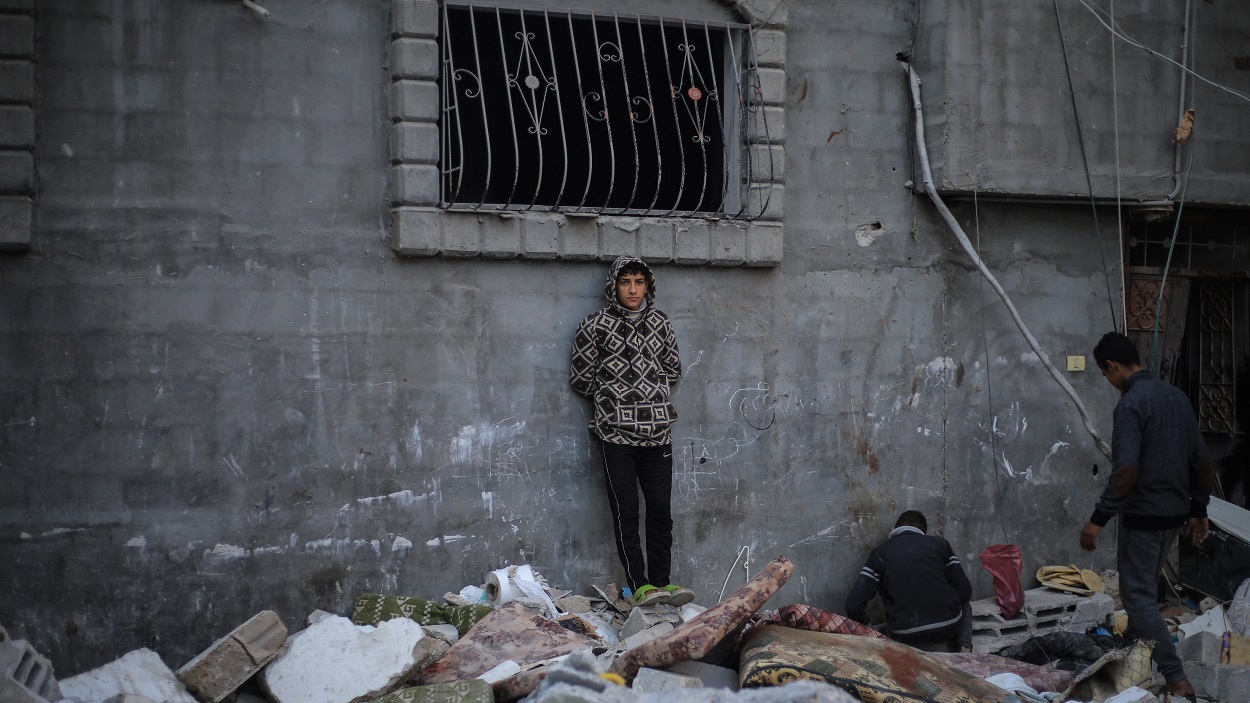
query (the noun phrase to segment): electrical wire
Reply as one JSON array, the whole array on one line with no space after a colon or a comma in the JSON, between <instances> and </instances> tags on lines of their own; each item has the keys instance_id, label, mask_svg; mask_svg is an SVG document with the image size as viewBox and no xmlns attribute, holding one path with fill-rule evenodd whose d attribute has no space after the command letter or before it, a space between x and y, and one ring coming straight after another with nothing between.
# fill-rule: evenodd
<instances>
[{"instance_id":1,"label":"electrical wire","mask_svg":"<svg viewBox=\"0 0 1250 703\"><path fill-rule=\"evenodd\" d=\"M990 438L996 494L996 501L995 512L1005 543L1011 543L1003 518L1001 507L1003 496L996 443L996 430L992 391L990 359L988 344L988 325L986 321L984 294L985 279L981 279L979 287L981 295L981 309L982 337L986 368L986 384L988 409L991 420L990 429ZM973 196L976 238L976 248L979 256L981 247L979 220L978 188L974 187Z\"/></svg>"},{"instance_id":2,"label":"electrical wire","mask_svg":"<svg viewBox=\"0 0 1250 703\"><path fill-rule=\"evenodd\" d=\"M1063 25L1057 0L1053 0L1067 79L1084 171L1099 249L1104 279L1107 289L1108 303L1111 311L1112 329L1121 332L1117 318L1111 286L1104 243L1092 183L1092 178L1071 70ZM1121 255L1121 268L1123 265L1123 259Z\"/></svg>"},{"instance_id":3,"label":"electrical wire","mask_svg":"<svg viewBox=\"0 0 1250 703\"><path fill-rule=\"evenodd\" d=\"M734 570L745 551L747 559L744 563L744 569L748 569L747 579L749 582L749 563L750 549L749 545L744 545L738 552L734 562L727 574L717 602L722 602L728 582L731 577Z\"/></svg>"},{"instance_id":4,"label":"electrical wire","mask_svg":"<svg viewBox=\"0 0 1250 703\"><path fill-rule=\"evenodd\" d=\"M1250 94L1216 83L1192 70L1131 38L1113 26L1114 19L1110 25L1102 18L1101 10L1092 6L1085 0L1076 0L1093 14L1098 21L1116 37L1135 47L1142 49L1151 55L1175 66L1195 78L1208 84L1217 89L1228 93L1250 103Z\"/></svg>"},{"instance_id":5,"label":"electrical wire","mask_svg":"<svg viewBox=\"0 0 1250 703\"><path fill-rule=\"evenodd\" d=\"M1156 312L1153 326L1152 345L1152 367L1156 376L1160 375L1159 360L1159 346L1158 342L1159 324L1169 268L1180 229L1182 217L1193 160L1194 148L1191 144L1188 150L1187 164L1176 215L1176 223L1169 247L1158 294L1156 298Z\"/></svg>"},{"instance_id":6,"label":"electrical wire","mask_svg":"<svg viewBox=\"0 0 1250 703\"><path fill-rule=\"evenodd\" d=\"M1111 459L1111 447L1098 432L1077 392L1055 367L1030 331L1004 289L977 254L966 234L936 191L929 163L924 133L924 117L920 91L920 79L909 63L900 62L909 80L915 117L916 148L922 167L924 188L940 215L954 234L962 247L972 260L982 275L1000 297L1017 327L1034 353L1056 382L1073 402L1085 428L1102 454Z\"/></svg>"}]
</instances>

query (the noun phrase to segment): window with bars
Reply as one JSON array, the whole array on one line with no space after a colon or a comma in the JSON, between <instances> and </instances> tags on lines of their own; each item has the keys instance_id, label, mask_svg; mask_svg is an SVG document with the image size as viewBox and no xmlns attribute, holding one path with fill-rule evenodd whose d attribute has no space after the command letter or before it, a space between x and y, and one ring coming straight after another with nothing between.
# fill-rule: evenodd
<instances>
[{"instance_id":1,"label":"window with bars","mask_svg":"<svg viewBox=\"0 0 1250 703\"><path fill-rule=\"evenodd\" d=\"M751 184L771 181L772 163L753 163L751 150L743 148L750 120L759 131L764 117L749 28L745 25L574 11L526 10L489 5L448 2L443 5L441 40L440 200L444 210L560 211L566 214L754 218L768 206L748 207Z\"/></svg>"}]
</instances>

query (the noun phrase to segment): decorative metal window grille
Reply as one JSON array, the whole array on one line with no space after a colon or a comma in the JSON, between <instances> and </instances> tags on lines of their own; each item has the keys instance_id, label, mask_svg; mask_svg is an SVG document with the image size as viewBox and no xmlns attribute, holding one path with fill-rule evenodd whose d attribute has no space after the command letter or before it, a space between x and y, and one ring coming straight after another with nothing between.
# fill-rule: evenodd
<instances>
[{"instance_id":1,"label":"decorative metal window grille","mask_svg":"<svg viewBox=\"0 0 1250 703\"><path fill-rule=\"evenodd\" d=\"M749 120L765 121L749 26L575 11L526 10L468 3L446 2L442 17L441 207L456 210L562 211L569 214L754 218L768 205L748 211L746 192L753 182L771 181L773 163L753 163L746 141Z\"/></svg>"},{"instance_id":2,"label":"decorative metal window grille","mask_svg":"<svg viewBox=\"0 0 1250 703\"><path fill-rule=\"evenodd\" d=\"M1234 347L1234 285L1230 282L1203 282L1199 287L1199 313L1198 414L1201 430L1209 432L1234 433L1236 419L1236 355Z\"/></svg>"}]
</instances>

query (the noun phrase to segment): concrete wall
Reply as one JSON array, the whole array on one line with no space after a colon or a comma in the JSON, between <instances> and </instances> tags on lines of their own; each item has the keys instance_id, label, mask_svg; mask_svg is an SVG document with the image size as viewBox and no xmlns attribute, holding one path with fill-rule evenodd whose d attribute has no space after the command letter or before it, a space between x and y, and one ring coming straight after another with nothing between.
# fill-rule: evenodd
<instances>
[{"instance_id":1,"label":"concrete wall","mask_svg":"<svg viewBox=\"0 0 1250 703\"><path fill-rule=\"evenodd\" d=\"M587 406L566 385L569 344L576 321L601 305L602 263L401 260L391 251L387 230L387 2L270 0L266 22L234 2L45 2L38 7L40 193L31 252L0 259L0 621L70 675L147 645L176 667L257 610L272 607L294 628L315 608L345 613L357 595L373 590L437 598L507 563L532 562L555 584L581 591L619 579L602 484L584 428ZM985 545L1010 539L1024 550L1026 576L1045 563L1110 564L1109 547L1087 557L1075 542L1101 483L1090 467L1103 462L1073 412L927 204L910 195L909 98L894 55L912 38L911 2L793 0L788 6L786 252L778 269L660 268L658 305L674 318L687 371L675 400L681 418L675 432L676 577L713 603L741 545L750 545L750 570L781 553L795 559L799 573L775 600L838 609L864 557L904 508L920 508L954 544L982 597L992 590L975 556ZM968 203L954 210L971 233L979 229L984 254L1051 357L1085 353L1112 322L1089 208ZM1105 433L1115 394L1095 373L1069 375ZM1064 178L1078 177L1072 160L1053 167Z\"/></svg>"},{"instance_id":2,"label":"concrete wall","mask_svg":"<svg viewBox=\"0 0 1250 703\"><path fill-rule=\"evenodd\" d=\"M1087 5L1105 10L1107 2L1022 3L946 0L926 4L918 55L931 94L929 115L937 182L945 190L1053 197L1089 198L1073 107L1074 90L1096 197L1161 201L1176 187L1176 147L1171 138L1178 124L1182 73L1178 67L1121 39L1112 44L1111 34ZM1196 15L1186 35L1186 2L1131 1L1114 3L1116 25L1125 36L1178 63L1187 44L1190 64L1201 78L1187 77L1184 107L1196 109L1192 144L1195 157L1186 199L1191 203L1250 204L1250 179L1242 156L1250 145L1244 128L1247 100L1212 84L1250 93L1250 63L1245 50L1250 14L1235 3L1192 0ZM1072 72L1071 89L1065 69L1063 40Z\"/></svg>"}]
</instances>

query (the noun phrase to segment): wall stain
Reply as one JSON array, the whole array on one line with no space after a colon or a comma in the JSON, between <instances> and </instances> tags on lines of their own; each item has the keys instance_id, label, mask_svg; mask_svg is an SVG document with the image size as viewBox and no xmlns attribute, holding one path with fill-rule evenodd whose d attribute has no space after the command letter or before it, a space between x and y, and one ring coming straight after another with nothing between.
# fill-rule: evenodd
<instances>
[{"instance_id":1,"label":"wall stain","mask_svg":"<svg viewBox=\"0 0 1250 703\"><path fill-rule=\"evenodd\" d=\"M872 449L863 433L862 429L857 431L855 447L856 452L868 465L870 472L874 474L879 473L880 469L880 464Z\"/></svg>"}]
</instances>

